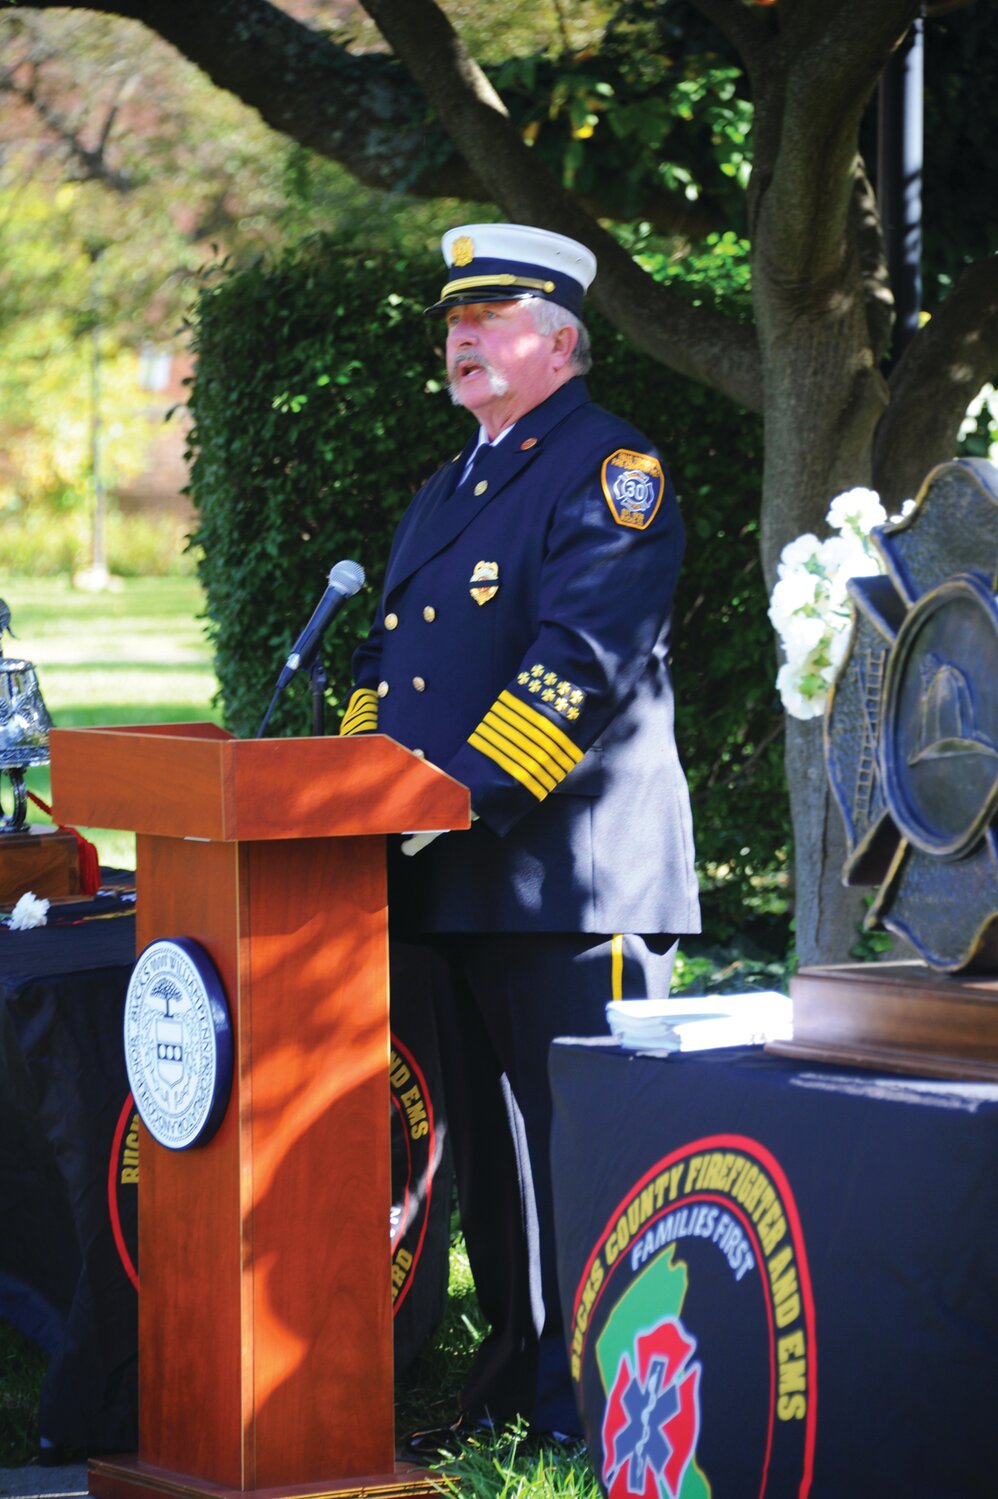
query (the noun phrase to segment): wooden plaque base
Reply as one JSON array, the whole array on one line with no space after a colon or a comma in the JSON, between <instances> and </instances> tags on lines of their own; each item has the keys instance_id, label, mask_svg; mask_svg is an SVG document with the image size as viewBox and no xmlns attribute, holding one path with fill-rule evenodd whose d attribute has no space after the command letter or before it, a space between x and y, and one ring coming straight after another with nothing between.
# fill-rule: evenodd
<instances>
[{"instance_id":1,"label":"wooden plaque base","mask_svg":"<svg viewBox=\"0 0 998 1499\"><path fill-rule=\"evenodd\" d=\"M444 1476L399 1462L392 1473L362 1476L330 1482L245 1490L233 1489L141 1462L138 1458L123 1457L108 1459L91 1459L88 1466L89 1493L99 1499L431 1499L440 1499L441 1493L454 1488Z\"/></svg>"},{"instance_id":2,"label":"wooden plaque base","mask_svg":"<svg viewBox=\"0 0 998 1499\"><path fill-rule=\"evenodd\" d=\"M51 899L79 894L80 889L78 844L72 834L53 827L27 825L17 831L0 833L0 904L13 905L26 892Z\"/></svg>"},{"instance_id":3,"label":"wooden plaque base","mask_svg":"<svg viewBox=\"0 0 998 1499\"><path fill-rule=\"evenodd\" d=\"M860 964L804 969L790 981L793 1008L793 1041L769 1043L768 1052L810 1060L840 1063L876 1070L955 1079L998 1082L998 979L940 975L920 961L885 964Z\"/></svg>"}]
</instances>

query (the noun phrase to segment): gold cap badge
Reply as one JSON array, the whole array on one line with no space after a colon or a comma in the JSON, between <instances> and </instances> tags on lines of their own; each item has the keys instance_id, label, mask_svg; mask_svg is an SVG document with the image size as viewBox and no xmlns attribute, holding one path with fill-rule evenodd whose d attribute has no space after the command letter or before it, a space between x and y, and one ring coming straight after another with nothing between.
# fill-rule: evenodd
<instances>
[{"instance_id":1,"label":"gold cap badge","mask_svg":"<svg viewBox=\"0 0 998 1499\"><path fill-rule=\"evenodd\" d=\"M474 258L474 244L471 236L460 236L452 243L452 265L459 267L463 267L469 264Z\"/></svg>"}]
</instances>

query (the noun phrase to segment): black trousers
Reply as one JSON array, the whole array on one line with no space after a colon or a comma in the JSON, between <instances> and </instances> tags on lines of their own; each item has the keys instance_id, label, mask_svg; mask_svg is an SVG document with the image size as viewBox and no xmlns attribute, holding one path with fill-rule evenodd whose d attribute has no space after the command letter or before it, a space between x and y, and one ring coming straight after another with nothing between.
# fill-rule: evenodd
<instances>
[{"instance_id":1,"label":"black trousers","mask_svg":"<svg viewBox=\"0 0 998 1499\"><path fill-rule=\"evenodd\" d=\"M569 1371L557 1283L550 1153L551 1099L547 1068L549 1045L556 1036L607 1034L605 1005L612 998L667 996L676 948L676 938L569 934L451 934L431 940L443 961L437 1017L447 1114L464 1233L479 1302L491 1329L478 1352L464 1390L463 1409L474 1418L489 1417L499 1425L520 1414L537 1431L581 1432Z\"/></svg>"}]
</instances>

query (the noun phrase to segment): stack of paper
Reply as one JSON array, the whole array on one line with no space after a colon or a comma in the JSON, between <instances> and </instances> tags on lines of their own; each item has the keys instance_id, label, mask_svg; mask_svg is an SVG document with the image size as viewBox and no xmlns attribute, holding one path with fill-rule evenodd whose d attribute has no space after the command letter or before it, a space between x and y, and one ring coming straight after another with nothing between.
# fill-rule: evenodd
<instances>
[{"instance_id":1,"label":"stack of paper","mask_svg":"<svg viewBox=\"0 0 998 1499\"><path fill-rule=\"evenodd\" d=\"M793 1033L791 1000L777 991L750 991L743 994L692 998L682 996L665 1000L639 999L614 1001L607 1004L606 1011L611 1033L621 1046L631 1049L664 1053L758 1044L773 1040L791 1039Z\"/></svg>"}]
</instances>

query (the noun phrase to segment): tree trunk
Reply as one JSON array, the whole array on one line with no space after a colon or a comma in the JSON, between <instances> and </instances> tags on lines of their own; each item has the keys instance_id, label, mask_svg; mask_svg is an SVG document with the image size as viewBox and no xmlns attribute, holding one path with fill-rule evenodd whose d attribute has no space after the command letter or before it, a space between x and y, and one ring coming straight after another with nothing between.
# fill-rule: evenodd
<instances>
[{"instance_id":1,"label":"tree trunk","mask_svg":"<svg viewBox=\"0 0 998 1499\"><path fill-rule=\"evenodd\" d=\"M769 239L766 213L760 215L754 254L754 296L766 379L764 484L761 547L767 587L772 590L781 548L802 533L828 534L825 518L831 500L842 490L870 482L874 436L889 396L871 340L858 255L847 249L837 270L816 287L803 268L796 278L780 240L785 224ZM788 720L785 758L794 840L797 948L802 963L847 961L857 938L862 911L862 894L841 885L845 854L844 829L827 781L820 721Z\"/></svg>"},{"instance_id":2,"label":"tree trunk","mask_svg":"<svg viewBox=\"0 0 998 1499\"><path fill-rule=\"evenodd\" d=\"M802 721L787 718L785 762L790 796L794 843L794 904L797 957L802 965L847 961L860 933L864 909L864 891L843 886L841 875L847 852L844 825L825 771L821 720Z\"/></svg>"}]
</instances>

